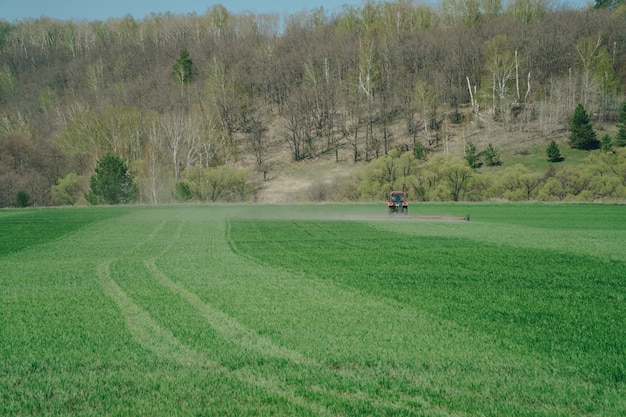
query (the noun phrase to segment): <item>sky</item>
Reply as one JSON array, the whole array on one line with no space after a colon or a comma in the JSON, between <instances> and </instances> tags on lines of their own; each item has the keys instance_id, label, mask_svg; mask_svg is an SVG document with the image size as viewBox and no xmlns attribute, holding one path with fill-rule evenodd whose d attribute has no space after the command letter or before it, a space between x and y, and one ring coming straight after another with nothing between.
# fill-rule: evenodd
<instances>
[{"instance_id":1,"label":"sky","mask_svg":"<svg viewBox=\"0 0 626 417\"><path fill-rule=\"evenodd\" d=\"M32 18L46 17L64 20L106 20L110 18L120 18L130 14L139 21L152 13L161 13L170 12L174 14L188 14L194 12L198 14L204 14L208 9L217 4L221 4L231 13L255 12L255 14L266 13L291 14L303 11L308 11L321 7L328 12L339 11L344 4L359 6L363 5L362 0L242 0L231 1L225 0L220 1L208 0L0 0L0 18L10 22Z\"/></svg>"},{"instance_id":2,"label":"sky","mask_svg":"<svg viewBox=\"0 0 626 417\"><path fill-rule=\"evenodd\" d=\"M222 4L231 13L253 12L257 14L264 13L277 13L282 16L303 11L308 11L322 7L329 13L342 10L343 5L363 6L363 0L221 0L72 0L0 0L0 18L10 22L34 18L46 17L63 20L106 20L110 18L120 18L130 14L139 21L152 13L161 13L170 12L174 14L188 14L194 12L198 14L204 14L208 9L217 4ZM556 3L567 3L574 8L594 2L590 0L567 0ZM438 4L440 0L421 0L426 4Z\"/></svg>"}]
</instances>

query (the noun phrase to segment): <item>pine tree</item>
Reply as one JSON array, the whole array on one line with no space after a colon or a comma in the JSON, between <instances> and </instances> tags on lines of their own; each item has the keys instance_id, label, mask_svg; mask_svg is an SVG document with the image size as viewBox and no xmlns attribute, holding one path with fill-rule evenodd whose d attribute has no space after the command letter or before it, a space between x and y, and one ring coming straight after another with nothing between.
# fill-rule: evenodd
<instances>
[{"instance_id":1,"label":"pine tree","mask_svg":"<svg viewBox=\"0 0 626 417\"><path fill-rule=\"evenodd\" d=\"M548 146L546 150L547 157L550 162L558 162L562 160L561 153L560 155L560 150L557 144L553 139Z\"/></svg>"},{"instance_id":2,"label":"pine tree","mask_svg":"<svg viewBox=\"0 0 626 417\"><path fill-rule=\"evenodd\" d=\"M85 196L86 200L91 204L124 204L134 201L138 193L138 189L133 176L129 171L126 164L118 155L108 154L99 160L95 169L95 173L90 180L90 190Z\"/></svg>"},{"instance_id":3,"label":"pine tree","mask_svg":"<svg viewBox=\"0 0 626 417\"><path fill-rule=\"evenodd\" d=\"M606 134L602 136L600 140L601 146L602 151L606 152L610 152L612 148L612 144L613 140L609 134Z\"/></svg>"},{"instance_id":4,"label":"pine tree","mask_svg":"<svg viewBox=\"0 0 626 417\"><path fill-rule=\"evenodd\" d=\"M618 7L621 3L622 5L622 0L595 0L594 8L599 9L612 9Z\"/></svg>"},{"instance_id":5,"label":"pine tree","mask_svg":"<svg viewBox=\"0 0 626 417\"><path fill-rule=\"evenodd\" d=\"M465 148L465 157L464 157L470 167L474 169L479 168L481 164L479 160L479 158L477 154L477 149L475 145L470 141L468 141Z\"/></svg>"},{"instance_id":6,"label":"pine tree","mask_svg":"<svg viewBox=\"0 0 626 417\"><path fill-rule=\"evenodd\" d=\"M570 132L569 141L572 148L586 150L597 149L601 146L592 127L589 116L584 108L582 104L578 104L574 112L570 121L569 128Z\"/></svg>"},{"instance_id":7,"label":"pine tree","mask_svg":"<svg viewBox=\"0 0 626 417\"><path fill-rule=\"evenodd\" d=\"M193 63L186 48L183 48L180 52L180 56L174 65L172 69L172 73L175 78L179 83L184 84L189 84L192 79L192 75Z\"/></svg>"},{"instance_id":8,"label":"pine tree","mask_svg":"<svg viewBox=\"0 0 626 417\"><path fill-rule=\"evenodd\" d=\"M498 166L502 164L499 153L492 145L490 143L484 153L485 161L486 165L489 166Z\"/></svg>"}]
</instances>

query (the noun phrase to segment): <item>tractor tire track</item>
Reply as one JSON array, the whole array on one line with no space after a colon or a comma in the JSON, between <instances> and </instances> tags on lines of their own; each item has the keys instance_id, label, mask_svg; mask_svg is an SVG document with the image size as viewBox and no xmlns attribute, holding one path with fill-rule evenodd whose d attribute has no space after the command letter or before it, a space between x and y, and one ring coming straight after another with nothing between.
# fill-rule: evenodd
<instances>
[{"instance_id":1,"label":"tractor tire track","mask_svg":"<svg viewBox=\"0 0 626 417\"><path fill-rule=\"evenodd\" d=\"M324 389L316 385L303 387L285 380L262 374L262 370L251 367L247 367L231 370L181 342L169 329L164 328L153 319L150 314L137 304L116 284L110 273L110 265L118 259L113 258L98 265L98 274L104 293L115 302L124 318L127 329L138 344L159 357L186 366L212 370L228 377L233 377L244 383L285 400L298 407L309 410L318 416L330 416L335 414L317 400L309 400L301 394L302 388L306 392L317 392L340 401L350 398L367 403L374 407L381 406L397 412L416 410L415 405L416 399L422 406L427 403L426 399L401 395L396 400L370 399L366 393L359 391L348 393L344 391L332 389ZM244 349L255 351L265 357L284 360L296 366L304 366L339 375L337 370L329 370L327 366L296 351L278 345L242 324L231 316L201 300L199 296L178 283L173 281L157 267L156 261L165 255L181 239L182 233L190 218L185 218L177 227L160 251L148 252L153 255L140 260L158 284L180 297L196 309L213 329L226 340ZM226 218L213 222L210 250L212 256L221 263L240 262L243 258L231 250L228 239L229 224ZM127 254L137 256L141 249L156 239L163 230L168 222L167 220L160 223L140 242L131 249ZM343 377L359 379L348 370L341 370ZM452 415L446 410L438 410L428 406L437 415ZM228 250L224 253L214 250L221 245L220 240ZM252 262L252 267L257 269L258 263ZM223 257L238 258L229 260Z\"/></svg>"},{"instance_id":2,"label":"tractor tire track","mask_svg":"<svg viewBox=\"0 0 626 417\"><path fill-rule=\"evenodd\" d=\"M263 376L249 368L245 368L232 371L212 360L208 359L201 354L180 342L169 330L163 328L151 318L149 314L131 300L111 278L109 270L111 261L107 261L98 265L98 274L103 290L117 305L125 321L126 326L132 337L138 344L160 358L170 360L184 366L214 370L226 376L232 376L245 383L261 389L270 394L275 395L288 401L297 406L310 410L318 415L325 416L333 415L322 405L312 403L298 395L295 390L282 386L279 382Z\"/></svg>"},{"instance_id":3,"label":"tractor tire track","mask_svg":"<svg viewBox=\"0 0 626 417\"><path fill-rule=\"evenodd\" d=\"M156 260L165 255L180 238L186 222L184 220L177 228L173 237L156 257L144 260L144 264L159 283L184 299L198 311L199 311L213 329L225 339L247 349L251 349L271 358L288 360L295 364L322 366L320 364L303 356L299 352L277 345L270 340L261 336L255 331L242 324L231 316L205 303L194 293L172 280L159 270L156 264Z\"/></svg>"},{"instance_id":4,"label":"tractor tire track","mask_svg":"<svg viewBox=\"0 0 626 417\"><path fill-rule=\"evenodd\" d=\"M244 349L252 350L269 358L285 360L294 365L311 367L324 372L338 373L318 361L306 357L299 352L276 344L269 339L261 336L255 331L242 324L236 319L220 310L215 308L201 300L199 296L186 288L182 285L171 280L156 264L157 259L162 258L180 238L188 219L181 222L170 240L157 255L143 261L145 266L158 283L182 298L197 310L214 330L226 340L239 346ZM240 370L235 372L242 381L251 383L260 388L289 399L295 404L309 408L319 414L327 414L326 408L310 402L298 396L293 394L293 390L286 381L275 381L270 378L249 371L245 372ZM425 399L412 396L399 396L403 399L394 401L375 399L367 399L367 395L359 391L348 395L344 392L326 389L321 389L324 394L336 399L357 398L368 403L399 411L415 410L413 405L416 400L422 404L428 404ZM212 253L222 263L231 263L236 262L239 266L242 259L247 259L233 252L230 246L229 234L230 224L226 218L221 222L215 222L210 251L214 251L216 246L221 246L218 242L220 238L215 236L223 236L224 243L223 247L229 248L225 254ZM351 378L356 376L347 371L342 371L342 376ZM447 411L439 410L438 415L449 415ZM258 267L258 263L253 261L254 268ZM240 258L229 260L224 258L235 257Z\"/></svg>"},{"instance_id":5,"label":"tractor tire track","mask_svg":"<svg viewBox=\"0 0 626 417\"><path fill-rule=\"evenodd\" d=\"M110 273L110 266L117 258L113 258L97 265L97 274L104 293L117 305L125 322L126 327L135 342L158 357L172 361L183 366L214 370L226 376L234 377L242 382L263 390L268 393L282 398L299 407L307 409L320 416L332 416L325 406L309 401L298 394L294 388L286 387L284 383L268 378L251 368L244 368L232 371L217 362L207 358L183 343L174 336L171 331L162 327L142 308L133 301L116 283ZM257 345L250 336L252 331L245 328L228 316L207 306L194 294L167 279L156 267L155 262L156 258L152 258L143 261L150 272L156 271L158 275L152 275L166 287L182 296L196 308L200 307L200 311L206 311L211 318L220 317L226 320L227 325L234 325L237 332L246 335L243 339L249 339L253 345ZM155 227L145 240L141 242L131 249L129 253L134 253L146 244L155 239L166 223L165 221ZM175 237L165 246L158 256L164 254L179 238L186 222L181 222L175 233ZM223 324L218 328L225 329Z\"/></svg>"},{"instance_id":6,"label":"tractor tire track","mask_svg":"<svg viewBox=\"0 0 626 417\"><path fill-rule=\"evenodd\" d=\"M132 301L122 289L118 286L110 275L110 265L113 261L106 261L98 265L97 271L101 285L106 295L113 300L118 307L125 321L126 326L133 338L138 344L152 352L159 357L170 359L182 365L218 368L218 364L208 360L182 343L169 331L161 327L152 319L148 313Z\"/></svg>"},{"instance_id":7,"label":"tractor tire track","mask_svg":"<svg viewBox=\"0 0 626 417\"><path fill-rule=\"evenodd\" d=\"M196 295L179 284L172 281L163 273L158 269L155 263L155 259L143 261L146 267L159 283L184 299L201 313L211 327L225 339L238 345L246 349L250 349L258 352L268 357L280 359L286 359L295 364L317 365L317 363L306 358L298 352L288 349L274 343L270 340L259 335L254 331L243 325L238 321L229 315L205 303Z\"/></svg>"}]
</instances>

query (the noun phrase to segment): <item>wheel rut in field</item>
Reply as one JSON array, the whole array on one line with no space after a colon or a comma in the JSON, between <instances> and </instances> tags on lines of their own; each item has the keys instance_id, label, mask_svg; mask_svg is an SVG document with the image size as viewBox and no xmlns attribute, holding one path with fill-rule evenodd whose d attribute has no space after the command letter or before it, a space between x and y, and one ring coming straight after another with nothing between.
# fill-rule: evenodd
<instances>
[{"instance_id":1,"label":"wheel rut in field","mask_svg":"<svg viewBox=\"0 0 626 417\"><path fill-rule=\"evenodd\" d=\"M155 320L122 289L111 275L110 268L113 263L124 258L113 258L98 265L98 274L103 290L117 305L134 340L140 345L157 356L185 366L205 368L234 377L243 382L284 399L295 405L312 411L317 415L329 415L333 414L318 400L308 399L300 393L303 389L316 397L318 392L334 400L342 401L349 397L372 406L396 410L415 410L416 402L433 410L425 399L396 393L395 400L368 397L364 392L357 391L349 394L342 390L314 385L304 387L294 381L265 374L262 368L248 366L232 370L187 345ZM176 295L195 309L214 331L224 339L244 350L253 351L266 358L283 360L297 367L302 366L324 373L332 378L360 379L348 369L338 370L329 368L315 359L307 358L299 352L277 344L270 339L262 336L223 311L202 300L200 296L184 285L175 281L158 267L157 261L167 255L174 245L180 241L189 219L183 219L174 229L166 220L156 225L143 241L134 246L128 255L138 256L137 260L160 287ZM212 222L209 242L212 259L221 259L223 263L249 261L231 252L227 243L227 222L223 219ZM260 266L254 262L248 267L255 269ZM222 273L223 264L215 273Z\"/></svg>"},{"instance_id":2,"label":"wheel rut in field","mask_svg":"<svg viewBox=\"0 0 626 417\"><path fill-rule=\"evenodd\" d=\"M286 359L294 363L312 365L316 363L304 357L299 352L288 349L274 343L270 340L261 336L255 331L242 324L234 318L220 310L215 308L201 300L196 294L190 291L182 285L173 281L157 267L156 260L165 255L180 238L185 222L181 222L167 245L154 258L144 259L144 264L158 283L167 288L172 292L180 296L199 311L212 328L225 339L247 349L251 349L271 358Z\"/></svg>"},{"instance_id":3,"label":"wheel rut in field","mask_svg":"<svg viewBox=\"0 0 626 417\"><path fill-rule=\"evenodd\" d=\"M111 277L109 270L111 261L105 261L98 266L98 275L104 292L115 302L124 318L127 329L137 343L158 357L172 361L184 366L211 369L226 375L232 376L245 383L262 389L269 393L276 395L300 407L308 409L321 416L331 416L324 406L309 401L297 394L294 388L286 387L284 383L263 376L253 369L249 368L230 370L218 363L204 356L181 342L168 330L162 327L144 310L130 299Z\"/></svg>"},{"instance_id":4,"label":"wheel rut in field","mask_svg":"<svg viewBox=\"0 0 626 417\"><path fill-rule=\"evenodd\" d=\"M204 366L214 368L219 367L216 363L208 360L193 350L183 344L169 331L161 327L152 319L148 313L132 301L127 295L115 282L110 275L110 265L113 261L105 261L98 266L98 275L105 294L115 302L124 318L127 328L137 343L160 357L169 359L186 366Z\"/></svg>"},{"instance_id":5,"label":"wheel rut in field","mask_svg":"<svg viewBox=\"0 0 626 417\"><path fill-rule=\"evenodd\" d=\"M254 331L243 325L231 316L203 302L198 296L181 285L172 281L163 273L157 267L154 259L143 261L146 267L154 277L156 281L174 293L179 295L201 313L211 327L225 339L247 349L251 349L271 358L286 359L294 363L312 365L316 363L304 357L298 352L288 349L274 343L270 340L260 336Z\"/></svg>"},{"instance_id":6,"label":"wheel rut in field","mask_svg":"<svg viewBox=\"0 0 626 417\"><path fill-rule=\"evenodd\" d=\"M125 322L126 327L135 342L158 357L175 362L183 366L206 368L234 377L243 382L284 399L299 407L310 410L318 415L325 416L333 415L323 405L307 400L297 393L294 388L286 385L282 382L262 375L255 369L245 368L230 370L217 362L206 357L183 343L173 335L171 331L161 326L142 308L137 304L117 285L110 272L110 266L118 259L114 258L97 264L97 273L103 291L117 306ZM214 320L218 317L235 326L235 332L244 335L239 337L254 346L261 346L261 351L281 352L281 350L271 346L267 341L259 342L252 341L251 330L246 329L231 318L224 314L212 309L201 301L195 294L172 282L156 269L155 259L151 258L144 261L150 273L156 272L155 278L167 288L185 298L188 302ZM145 240L133 247L130 253L136 252L143 246L156 238L166 222L162 222L154 228ZM174 238L164 248L159 255L164 254L179 237L184 225L183 221L177 229ZM287 356L292 360L302 360L290 352L282 352L279 357ZM225 329L223 323L220 328Z\"/></svg>"}]
</instances>

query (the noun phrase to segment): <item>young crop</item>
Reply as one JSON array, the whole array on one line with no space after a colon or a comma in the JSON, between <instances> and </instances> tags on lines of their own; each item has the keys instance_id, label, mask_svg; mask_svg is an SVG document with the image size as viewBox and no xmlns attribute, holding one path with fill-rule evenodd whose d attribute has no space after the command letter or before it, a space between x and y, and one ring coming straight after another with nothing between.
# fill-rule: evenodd
<instances>
[{"instance_id":1,"label":"young crop","mask_svg":"<svg viewBox=\"0 0 626 417\"><path fill-rule=\"evenodd\" d=\"M622 364L626 344L623 278L626 271L620 244L626 240L623 206L459 205L425 205L414 209L426 214L472 212L472 222L429 221L376 215L382 207L361 205L277 207L261 206L191 206L31 210L0 213L0 224L15 233L0 236L12 249L0 254L0 415L131 414L166 415L374 415L621 415L626 406L625 368ZM34 229L50 230L38 239Z\"/></svg>"}]
</instances>

